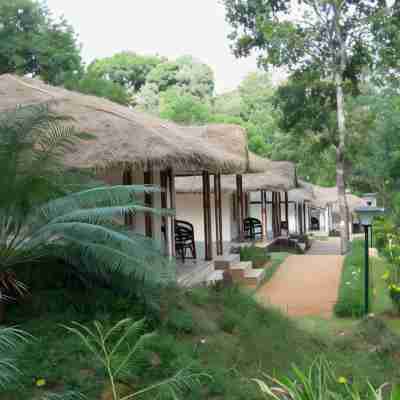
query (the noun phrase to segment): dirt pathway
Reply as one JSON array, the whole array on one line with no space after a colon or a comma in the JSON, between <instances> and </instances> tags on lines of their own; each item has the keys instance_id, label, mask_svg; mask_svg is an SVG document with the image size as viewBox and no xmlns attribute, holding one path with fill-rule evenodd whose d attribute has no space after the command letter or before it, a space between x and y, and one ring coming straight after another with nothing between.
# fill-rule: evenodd
<instances>
[{"instance_id":1,"label":"dirt pathway","mask_svg":"<svg viewBox=\"0 0 400 400\"><path fill-rule=\"evenodd\" d=\"M333 307L336 301L339 286L342 267L343 257L338 254L338 243L334 238L327 241L315 242L310 252L305 255L290 255L279 268L271 280L259 289L257 293L257 297L261 302L275 306L292 316L297 316L314 315L328 317L332 315Z\"/></svg>"}]
</instances>

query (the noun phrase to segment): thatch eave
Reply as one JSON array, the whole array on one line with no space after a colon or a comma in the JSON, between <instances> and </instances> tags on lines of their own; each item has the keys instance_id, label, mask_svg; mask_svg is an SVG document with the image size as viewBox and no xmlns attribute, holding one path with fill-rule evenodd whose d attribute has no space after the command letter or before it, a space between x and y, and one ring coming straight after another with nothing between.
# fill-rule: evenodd
<instances>
[{"instance_id":1,"label":"thatch eave","mask_svg":"<svg viewBox=\"0 0 400 400\"><path fill-rule=\"evenodd\" d=\"M191 127L181 126L114 103L105 99L87 95L48 85L39 80L7 74L0 75L0 112L14 109L19 106L38 105L48 105L52 111L71 118L71 124L81 131L96 135L96 140L83 140L76 146L76 150L65 156L65 162L69 167L91 169L101 169L131 166L132 168L145 170L150 167L158 169L172 168L177 173L196 173L206 170L212 173L232 174L245 172L248 164L246 137L244 130L234 125L209 125L201 127Z\"/></svg>"}]
</instances>

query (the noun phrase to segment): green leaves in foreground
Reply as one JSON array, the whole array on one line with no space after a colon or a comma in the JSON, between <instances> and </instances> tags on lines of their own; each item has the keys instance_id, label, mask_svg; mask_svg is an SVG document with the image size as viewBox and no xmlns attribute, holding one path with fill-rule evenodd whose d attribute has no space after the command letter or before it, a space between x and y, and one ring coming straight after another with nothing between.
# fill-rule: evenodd
<instances>
[{"instance_id":1,"label":"green leaves in foreground","mask_svg":"<svg viewBox=\"0 0 400 400\"><path fill-rule=\"evenodd\" d=\"M0 330L0 390L6 388L10 384L16 382L21 374L21 371L17 368L15 358L11 355L17 352L19 346L27 342L29 338L29 335L23 331L13 327L2 327Z\"/></svg>"},{"instance_id":2,"label":"green leaves in foreground","mask_svg":"<svg viewBox=\"0 0 400 400\"><path fill-rule=\"evenodd\" d=\"M381 400L385 399L390 400L400 400L400 392L399 388L394 386L391 389L389 384L384 384L377 388L373 387L368 381L366 393L361 393L356 385L349 384L347 378L342 376L336 376L333 364L328 361L322 356L314 360L307 371L303 371L293 365L293 378L285 377L280 380L265 374L267 381L260 379L252 379L258 386L265 399L284 400Z\"/></svg>"},{"instance_id":3,"label":"green leaves in foreground","mask_svg":"<svg viewBox=\"0 0 400 400\"><path fill-rule=\"evenodd\" d=\"M119 321L114 325L107 329L100 321L94 321L92 329L86 326L77 322L73 322L71 326L63 326L71 333L77 335L88 351L93 354L98 361L102 366L107 376L111 391L113 400L129 400L140 396L151 391L168 396L172 399L178 399L179 395L191 390L194 386L199 385L202 377L206 377L206 374L201 374L191 373L190 370L181 370L172 377L160 382L150 385L139 390L133 390L127 395L127 385L120 386L121 382L126 382L129 377L129 367L135 362L146 343L154 337L156 333L145 333L145 325L146 323L144 319L137 321L128 318Z\"/></svg>"}]
</instances>

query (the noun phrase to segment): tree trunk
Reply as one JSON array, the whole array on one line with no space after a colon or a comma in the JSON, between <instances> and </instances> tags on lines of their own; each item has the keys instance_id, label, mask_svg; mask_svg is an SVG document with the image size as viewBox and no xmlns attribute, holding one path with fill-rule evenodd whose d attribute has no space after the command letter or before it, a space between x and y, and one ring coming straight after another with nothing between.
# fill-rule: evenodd
<instances>
[{"instance_id":1,"label":"tree trunk","mask_svg":"<svg viewBox=\"0 0 400 400\"><path fill-rule=\"evenodd\" d=\"M338 197L340 220L341 254L347 253L349 246L349 214L346 196L345 175L345 157L346 131L346 126L344 108L343 79L343 74L346 68L346 57L345 38L346 32L343 26L340 22L341 18L341 12L336 3L333 3L335 36L334 34L334 47L337 50L334 71L334 75L336 91L337 111L337 123L339 139L336 149L336 181L338 193Z\"/></svg>"},{"instance_id":2,"label":"tree trunk","mask_svg":"<svg viewBox=\"0 0 400 400\"><path fill-rule=\"evenodd\" d=\"M337 119L339 139L339 143L336 148L336 181L338 193L338 196L340 219L341 254L347 253L349 245L349 215L346 197L346 191L344 171L344 159L346 131L344 108L344 102L342 82L342 72L338 70L335 74L337 109Z\"/></svg>"}]
</instances>

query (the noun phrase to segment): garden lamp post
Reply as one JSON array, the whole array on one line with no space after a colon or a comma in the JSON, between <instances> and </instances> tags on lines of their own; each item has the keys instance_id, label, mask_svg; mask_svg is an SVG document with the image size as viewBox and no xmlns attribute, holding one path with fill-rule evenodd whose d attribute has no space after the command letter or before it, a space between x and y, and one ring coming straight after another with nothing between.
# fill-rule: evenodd
<instances>
[{"instance_id":1,"label":"garden lamp post","mask_svg":"<svg viewBox=\"0 0 400 400\"><path fill-rule=\"evenodd\" d=\"M365 298L364 302L365 310L365 315L367 315L369 311L369 246L368 242L369 236L369 229L371 228L374 217L382 215L385 209L376 207L368 206L360 207L355 210L361 224L364 228L365 236L365 260L364 283L364 294Z\"/></svg>"}]
</instances>

